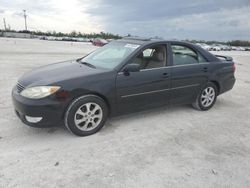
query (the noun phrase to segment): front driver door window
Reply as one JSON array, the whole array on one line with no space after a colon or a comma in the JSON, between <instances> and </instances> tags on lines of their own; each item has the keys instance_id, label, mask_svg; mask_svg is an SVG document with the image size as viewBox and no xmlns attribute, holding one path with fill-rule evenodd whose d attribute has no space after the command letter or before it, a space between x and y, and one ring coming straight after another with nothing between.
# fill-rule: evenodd
<instances>
[{"instance_id":1,"label":"front driver door window","mask_svg":"<svg viewBox=\"0 0 250 188\"><path fill-rule=\"evenodd\" d=\"M137 54L137 55L131 63L135 63L140 64L140 68L141 70L145 69L149 69L158 68L166 66L166 61L167 57L166 46L164 45L157 45L146 49Z\"/></svg>"}]
</instances>

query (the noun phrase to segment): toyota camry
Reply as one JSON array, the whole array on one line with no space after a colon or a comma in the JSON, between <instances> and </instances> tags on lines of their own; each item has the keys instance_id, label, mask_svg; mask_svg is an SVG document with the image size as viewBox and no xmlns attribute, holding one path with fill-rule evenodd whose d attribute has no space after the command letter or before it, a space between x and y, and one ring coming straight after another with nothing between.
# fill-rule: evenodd
<instances>
[{"instance_id":1,"label":"toyota camry","mask_svg":"<svg viewBox=\"0 0 250 188\"><path fill-rule=\"evenodd\" d=\"M104 125L107 118L126 113L138 111L171 104L191 104L196 109L203 111L209 110L215 104L217 96L233 88L235 81L234 73L235 71L235 65L231 57L223 56L216 56L198 46L186 42L144 39L136 38L125 38L114 41L79 59L57 63L41 67L29 72L20 78L12 91L12 97L16 115L27 125L40 128L59 125L64 125L72 133L79 136L85 136L93 134L100 130Z\"/></svg>"}]
</instances>

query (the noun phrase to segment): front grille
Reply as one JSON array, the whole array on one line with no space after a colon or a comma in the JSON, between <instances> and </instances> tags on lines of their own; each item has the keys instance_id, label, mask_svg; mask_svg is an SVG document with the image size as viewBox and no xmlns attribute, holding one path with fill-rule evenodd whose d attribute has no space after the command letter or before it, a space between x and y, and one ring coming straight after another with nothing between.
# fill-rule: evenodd
<instances>
[{"instance_id":1,"label":"front grille","mask_svg":"<svg viewBox=\"0 0 250 188\"><path fill-rule=\"evenodd\" d=\"M17 83L16 87L17 89L18 94L19 93L25 89L25 87L19 83Z\"/></svg>"}]
</instances>

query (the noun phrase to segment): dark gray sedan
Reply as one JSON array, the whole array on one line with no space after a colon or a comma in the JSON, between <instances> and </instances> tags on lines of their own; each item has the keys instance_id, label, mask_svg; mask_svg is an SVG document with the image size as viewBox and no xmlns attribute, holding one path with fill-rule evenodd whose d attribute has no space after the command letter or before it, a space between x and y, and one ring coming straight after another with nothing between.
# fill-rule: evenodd
<instances>
[{"instance_id":1,"label":"dark gray sedan","mask_svg":"<svg viewBox=\"0 0 250 188\"><path fill-rule=\"evenodd\" d=\"M217 96L233 88L235 81L234 73L235 71L235 65L232 58L224 56L216 56L201 48L195 45L185 42L130 38L127 38L119 40L113 41L82 58L72 61L57 63L39 68L28 73L19 79L18 83L13 89L12 93L13 101L16 113L21 120L26 124L35 127L46 127L64 124L71 132L77 135L82 136L93 134L100 130L108 117L169 104L191 104L198 110L208 110L215 104Z\"/></svg>"}]
</instances>

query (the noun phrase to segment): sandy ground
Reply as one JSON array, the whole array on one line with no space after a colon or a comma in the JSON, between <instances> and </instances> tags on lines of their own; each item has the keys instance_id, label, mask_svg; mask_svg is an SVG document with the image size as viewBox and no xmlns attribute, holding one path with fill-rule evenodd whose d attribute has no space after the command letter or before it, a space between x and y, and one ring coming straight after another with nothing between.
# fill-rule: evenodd
<instances>
[{"instance_id":1,"label":"sandy ground","mask_svg":"<svg viewBox=\"0 0 250 188\"><path fill-rule=\"evenodd\" d=\"M166 107L144 112L127 115L109 120L104 128L97 134L87 137L77 137L70 134L63 128L36 129L23 125L14 113L11 101L11 90L20 76L27 71L39 66L55 62L80 57L95 48L91 45L80 43L58 42L23 39L12 39L0 38L0 156L0 187L89 187L181 187L250 187L250 52L220 52L220 54L231 55L237 63L237 82L233 90L219 97L217 103L210 111L204 112L197 111L188 106Z\"/></svg>"}]
</instances>

